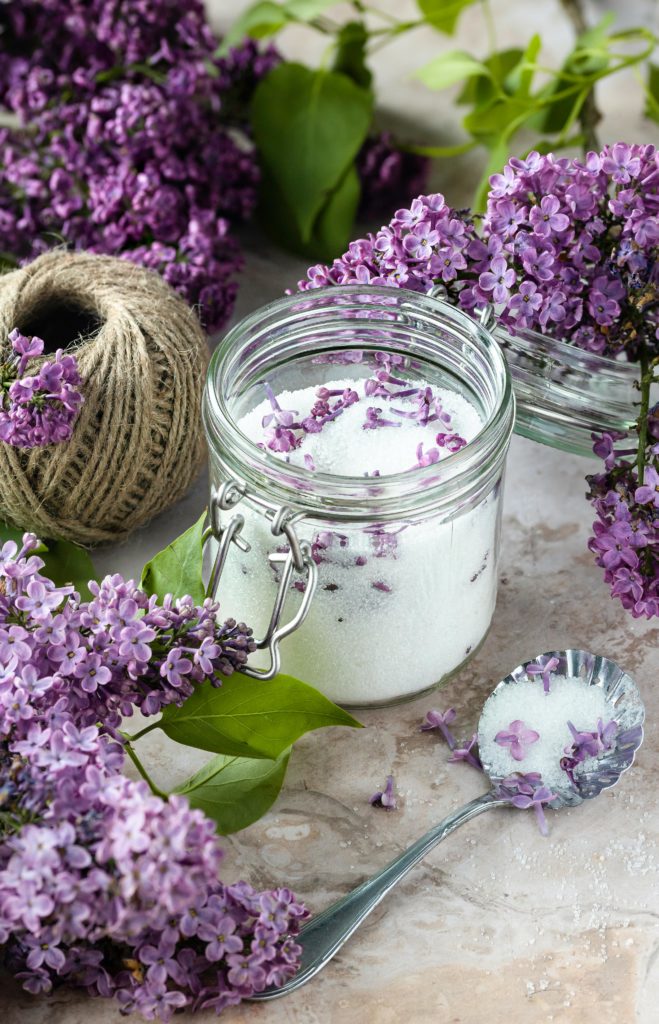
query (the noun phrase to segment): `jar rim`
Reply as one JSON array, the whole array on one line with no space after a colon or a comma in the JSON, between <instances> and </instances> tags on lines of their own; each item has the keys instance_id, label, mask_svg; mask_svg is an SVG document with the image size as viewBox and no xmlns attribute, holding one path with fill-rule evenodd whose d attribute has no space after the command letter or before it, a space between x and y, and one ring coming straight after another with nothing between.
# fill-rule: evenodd
<instances>
[{"instance_id":1,"label":"jar rim","mask_svg":"<svg viewBox=\"0 0 659 1024\"><path fill-rule=\"evenodd\" d=\"M407 289L373 286L347 285L319 288L284 296L252 312L229 330L212 356L204 391L203 419L212 455L220 456L226 472L243 483L268 484L285 504L301 503L327 511L327 503L340 518L351 519L376 514L383 520L401 512L408 505L418 513L453 501L472 490L478 474L498 467L510 441L514 422L514 398L510 373L504 356L492 333L460 309L440 299ZM280 328L279 343L287 326L299 318L302 306L311 326L313 314L354 310L355 320L366 333L371 325L386 326L387 319L363 318L363 308L389 315L398 309L407 316L421 317L425 328L448 329L479 352L489 370L494 396L493 406L475 437L463 448L432 467L420 467L376 478L322 473L283 461L259 446L241 430L229 407L229 400L221 382L229 378L236 359L247 343L263 335L267 326ZM424 485L430 469L439 467L447 477ZM406 354L414 358L424 358L425 353L411 346ZM333 345L335 352L343 347L356 349L358 345L342 346L340 337ZM380 351L388 346L379 341L370 348ZM359 348L368 350L369 344L360 342Z\"/></svg>"},{"instance_id":2,"label":"jar rim","mask_svg":"<svg viewBox=\"0 0 659 1024\"><path fill-rule=\"evenodd\" d=\"M534 354L558 357L562 363L568 367L595 372L603 372L622 379L636 376L638 366L634 362L618 359L587 350L562 339L541 333L531 328L524 327L513 331L506 325L497 320L492 328L492 333L495 338L502 338Z\"/></svg>"}]
</instances>

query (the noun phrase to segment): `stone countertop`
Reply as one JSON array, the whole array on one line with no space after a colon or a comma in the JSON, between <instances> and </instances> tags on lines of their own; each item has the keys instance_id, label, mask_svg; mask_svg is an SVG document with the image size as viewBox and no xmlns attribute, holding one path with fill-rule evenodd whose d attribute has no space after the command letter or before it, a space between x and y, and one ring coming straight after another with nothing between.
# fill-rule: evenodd
<instances>
[{"instance_id":1,"label":"stone countertop","mask_svg":"<svg viewBox=\"0 0 659 1024\"><path fill-rule=\"evenodd\" d=\"M647 705L647 738L634 767L615 790L580 808L549 813L550 836L542 838L530 813L498 809L461 828L411 873L316 980L279 1002L243 1006L226 1013L227 1024L364 1024L535 1024L654 1024L659 1003L659 833L658 626L632 620L612 601L586 546L592 510L583 498L585 474L595 463L514 437L508 461L498 604L490 635L473 661L439 693L393 708L359 713L365 731L334 729L311 735L296 744L283 792L270 814L244 832L227 838L223 878L245 878L259 887L288 883L317 912L384 865L433 824L484 789L482 776L464 765L447 765L447 750L433 734L419 734L418 727L429 707L456 706L460 731L472 734L484 699L510 668L546 650L575 647L606 654L636 677ZM2 997L5 1024L116 1024L123 1019L113 1004L68 993L37 1001L9 985ZM97 552L97 570L137 573L144 561L190 524L204 507L206 482L202 476L184 500L121 547ZM237 316L278 295L299 275L301 264L252 240ZM155 732L142 741L145 760L164 784L177 782L201 765L206 755L177 748ZM395 777L401 808L391 813L369 807L368 799L391 771ZM210 1012L193 1019L214 1020Z\"/></svg>"},{"instance_id":2,"label":"stone countertop","mask_svg":"<svg viewBox=\"0 0 659 1024\"><path fill-rule=\"evenodd\" d=\"M494 811L465 826L426 858L382 905L316 980L280 1002L239 1007L225 1014L226 1024L399 1024L656 1024L659 1001L659 837L658 626L630 619L610 598L586 545L591 518L583 478L591 462L514 437L508 462L498 604L491 632L475 659L439 693L394 708L360 713L365 731L335 729L308 736L296 745L282 794L271 812L257 824L225 840L224 878L245 878L260 887L289 883L316 913L384 865L433 824L484 789L482 776L467 767L446 764L447 750L432 734L419 734L418 727L429 707L456 706L460 730L469 735L494 684L518 663L551 648L583 647L611 657L636 677L647 705L646 739L635 766L616 789L579 808L548 813L550 836L539 835L532 815L506 809ZM115 1024L124 1019L112 1003L64 992L38 1001L3 980L0 1001L6 1024ZM96 553L97 570L138 574L143 562L194 521L206 503L206 479L202 476L183 501L120 547ZM237 317L276 297L302 274L305 264L274 250L253 234L236 313ZM623 87L606 87L603 139L656 140L657 132L640 121L640 95L632 78ZM145 757L163 783L183 778L206 756L185 752L153 734L144 740ZM420 88L405 78L402 49L396 59L378 64L381 95L400 112ZM506 0L498 24L504 45L513 45L529 37L532 4ZM455 206L465 202L476 173L463 157L436 182ZM401 807L391 814L369 807L368 798L391 771L395 777ZM482 48L482 28L474 9L464 17L457 40L441 40L441 47ZM426 124L440 112L449 140L457 134L450 104L427 93L420 108ZM549 50L563 50L566 42L554 0L544 0ZM415 64L433 56L439 36L418 35ZM226 25L242 2L213 0L210 10ZM653 5L636 0L637 21L649 20ZM305 45L294 29L286 46L293 56ZM177 1019L214 1020L211 1013ZM626 22L635 20L623 5Z\"/></svg>"}]
</instances>

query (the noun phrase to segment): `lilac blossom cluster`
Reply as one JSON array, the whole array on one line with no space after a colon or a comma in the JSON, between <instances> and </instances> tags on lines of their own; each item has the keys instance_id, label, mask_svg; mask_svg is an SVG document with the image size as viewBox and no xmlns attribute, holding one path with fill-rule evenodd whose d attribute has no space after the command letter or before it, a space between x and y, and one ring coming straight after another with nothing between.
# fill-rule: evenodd
<instances>
[{"instance_id":1,"label":"lilac blossom cluster","mask_svg":"<svg viewBox=\"0 0 659 1024\"><path fill-rule=\"evenodd\" d=\"M654 406L647 416L644 449L619 435L606 434L595 439L594 452L604 460L604 471L588 476L589 496L597 515L589 545L613 594L633 616L651 618L659 615L659 407Z\"/></svg>"},{"instance_id":2,"label":"lilac blossom cluster","mask_svg":"<svg viewBox=\"0 0 659 1024\"><path fill-rule=\"evenodd\" d=\"M479 241L473 219L465 213L452 210L439 193L415 198L409 208L397 210L389 224L350 245L348 251L330 266L318 264L308 269L307 278L298 283L299 290L306 290L330 285L367 284L406 288L421 292L430 292L440 284L450 301L458 302L460 293L465 285L462 278L469 269L468 259L471 245Z\"/></svg>"},{"instance_id":3,"label":"lilac blossom cluster","mask_svg":"<svg viewBox=\"0 0 659 1024\"><path fill-rule=\"evenodd\" d=\"M198 607L190 597L149 597L131 581L126 581L119 575L108 576L100 583L90 581L91 601L80 601L70 588L54 588L39 572L44 562L31 552L36 542L29 538L18 553L12 541L0 549L0 578L14 581L0 593L0 663L11 680L31 675L49 679L64 708L79 724L90 725L102 720L106 728L114 728L136 708L150 716L169 704L181 704L201 681L209 678L214 685L243 665L254 646L251 630L233 620L218 621L219 606L208 598ZM26 692L16 699L29 711L30 695Z\"/></svg>"},{"instance_id":4,"label":"lilac blossom cluster","mask_svg":"<svg viewBox=\"0 0 659 1024\"><path fill-rule=\"evenodd\" d=\"M112 725L101 725L104 700L99 694L114 689L125 710L148 658L151 662L150 680L157 690L159 676L178 694L181 685L168 661L177 651L179 675L189 677L195 665L206 671L198 655L203 648L211 672L223 657L229 667L232 649L219 653L224 639L196 636L189 614L168 602L142 604L134 588L115 577L96 588L93 602L81 603L70 587L57 587L41 573L36 538L26 534L20 551L12 541L0 552L0 941L6 965L31 993L47 993L67 983L95 995L115 998L123 1011L167 1021L178 1008L223 1010L267 986L280 984L297 970L300 950L294 939L307 912L287 888L258 892L245 883L223 885L218 875L221 853L213 823L178 795L163 800L121 774L125 753ZM190 667L180 665L185 653Z\"/></svg>"},{"instance_id":5,"label":"lilac blossom cluster","mask_svg":"<svg viewBox=\"0 0 659 1024\"><path fill-rule=\"evenodd\" d=\"M0 60L0 101L21 117L22 129L0 131L0 249L26 261L62 239L68 246L131 259L160 273L198 311L209 331L222 325L231 311L242 257L230 232L230 223L247 217L255 206L258 172L255 154L245 131L247 102L256 83L278 60L273 50L261 52L251 40L222 59L215 57L218 41L209 28L201 0L185 4L185 12L169 0L73 0L28 0L23 4L2 4L3 51Z\"/></svg>"},{"instance_id":6,"label":"lilac blossom cluster","mask_svg":"<svg viewBox=\"0 0 659 1024\"><path fill-rule=\"evenodd\" d=\"M37 337L26 337L15 328L8 336L12 354L0 363L0 440L13 446L27 449L69 441L83 401L80 390L81 380L75 357L58 350L53 358L38 365L36 373L27 373L31 360L43 355L44 341Z\"/></svg>"},{"instance_id":7,"label":"lilac blossom cluster","mask_svg":"<svg viewBox=\"0 0 659 1024\"><path fill-rule=\"evenodd\" d=\"M659 226L659 154L653 146L631 146L619 142L580 161L531 153L524 159L513 158L501 173L492 177L486 212L478 233L469 211L453 211L439 194L418 196L407 209L399 209L386 227L351 244L347 252L330 266L312 266L299 289L341 284L377 284L430 292L440 286L447 299L469 311L493 304L500 320L513 330L529 327L598 353L637 359L641 337L656 347L659 312L657 305Z\"/></svg>"},{"instance_id":8,"label":"lilac blossom cluster","mask_svg":"<svg viewBox=\"0 0 659 1024\"><path fill-rule=\"evenodd\" d=\"M525 160L512 159L500 175L493 175L483 227L483 248L474 266L479 281L461 296L462 305L469 309L489 301L499 309L502 321L512 327L527 327L560 337L590 351L611 356L623 353L631 360L638 359L640 339L647 337L656 347L659 313L651 298L659 281L656 259L659 243L659 154L652 145L634 146L618 143L598 153L590 152L583 161L531 153Z\"/></svg>"}]
</instances>

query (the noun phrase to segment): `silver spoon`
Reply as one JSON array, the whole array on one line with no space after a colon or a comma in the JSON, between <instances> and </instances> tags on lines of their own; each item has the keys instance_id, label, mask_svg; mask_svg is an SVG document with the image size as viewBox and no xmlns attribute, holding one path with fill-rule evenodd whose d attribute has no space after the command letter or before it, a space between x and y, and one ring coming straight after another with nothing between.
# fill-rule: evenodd
<instances>
[{"instance_id":1,"label":"silver spoon","mask_svg":"<svg viewBox=\"0 0 659 1024\"><path fill-rule=\"evenodd\" d=\"M491 789L440 822L382 870L316 916L302 928L296 940L302 947L301 964L295 976L279 988L271 987L253 995L250 999L258 1001L275 999L290 993L308 982L329 962L371 912L426 854L461 825L486 810L509 803L498 788L503 779L492 774L485 763L483 767L492 784ZM632 763L643 738L644 707L634 681L612 661L583 651L567 650L550 652L531 660L558 658L555 674L581 678L590 685L602 688L611 707L611 716L619 725L613 748L599 758L592 769L579 775L574 786L568 778L549 807L575 806L613 786ZM526 662L515 669L495 687L494 695L506 686L527 679Z\"/></svg>"}]
</instances>

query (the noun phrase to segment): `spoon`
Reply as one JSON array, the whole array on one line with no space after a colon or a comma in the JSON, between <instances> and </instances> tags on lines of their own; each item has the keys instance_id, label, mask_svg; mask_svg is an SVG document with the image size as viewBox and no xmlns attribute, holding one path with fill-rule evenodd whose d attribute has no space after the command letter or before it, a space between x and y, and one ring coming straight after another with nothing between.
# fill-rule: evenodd
<instances>
[{"instance_id":1,"label":"spoon","mask_svg":"<svg viewBox=\"0 0 659 1024\"><path fill-rule=\"evenodd\" d=\"M489 766L484 763L483 768L492 785L488 791L441 821L386 867L316 916L302 928L295 940L302 948L300 968L294 977L279 987L270 987L250 997L254 1001L271 1000L290 993L308 982L330 961L371 912L426 854L461 825L486 810L510 803L499 788L503 779L492 774ZM556 808L579 805L583 800L595 798L604 790L612 787L631 765L643 738L644 707L634 681L612 661L583 651L568 650L549 652L532 660L558 659L555 674L578 678L602 689L611 708L611 716L619 725L612 749L603 753L591 767L577 776L575 785L566 777L564 787L553 787L556 797L549 806ZM509 685L528 679L526 662L513 670L494 690L495 695Z\"/></svg>"}]
</instances>

